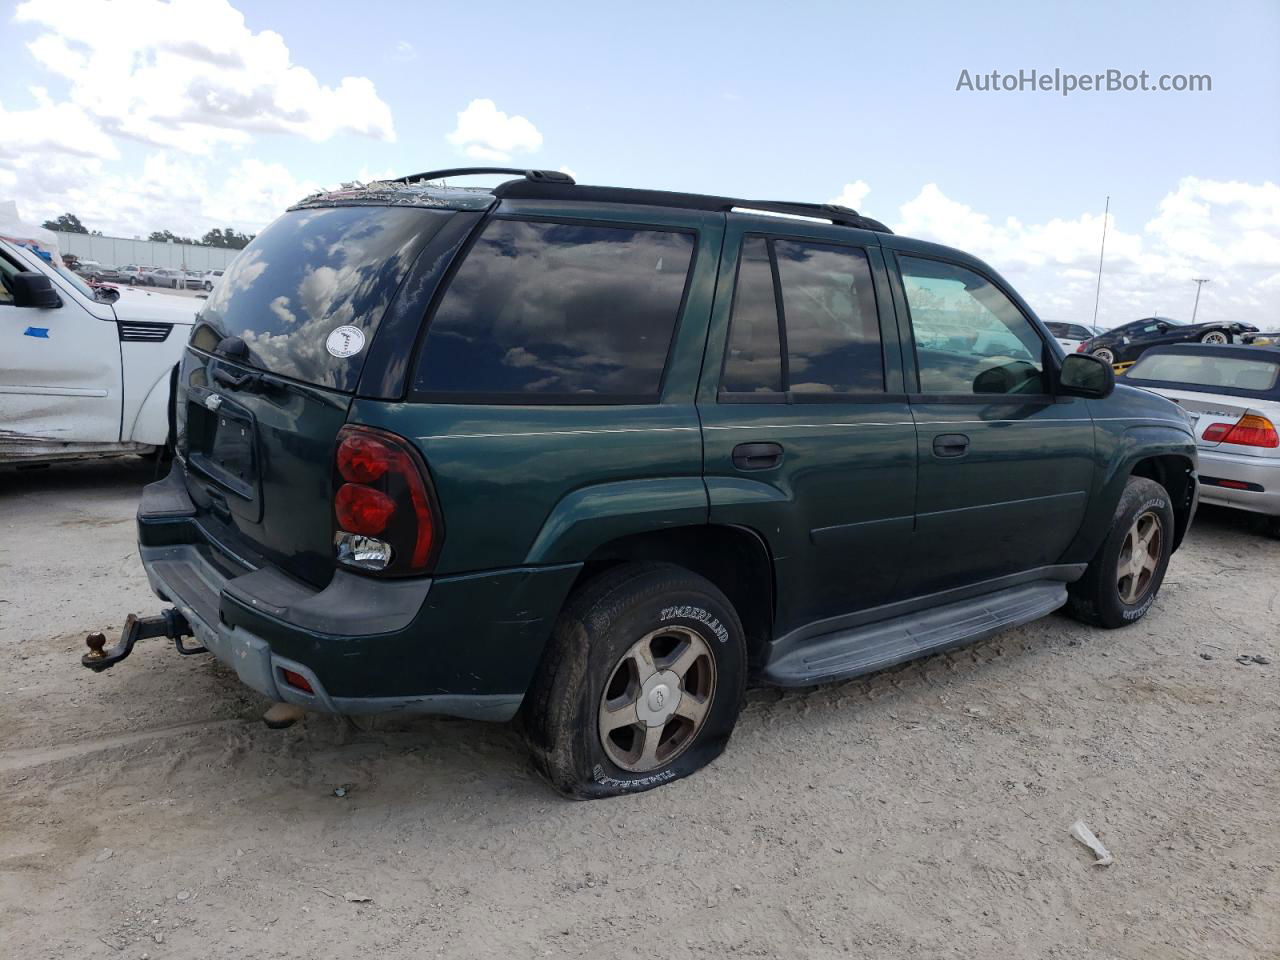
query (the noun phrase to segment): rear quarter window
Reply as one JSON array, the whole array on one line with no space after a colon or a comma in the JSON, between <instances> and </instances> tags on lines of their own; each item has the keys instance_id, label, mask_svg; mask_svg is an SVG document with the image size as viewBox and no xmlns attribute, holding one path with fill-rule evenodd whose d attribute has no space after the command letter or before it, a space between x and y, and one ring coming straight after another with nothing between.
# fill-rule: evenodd
<instances>
[{"instance_id":1,"label":"rear quarter window","mask_svg":"<svg viewBox=\"0 0 1280 960\"><path fill-rule=\"evenodd\" d=\"M1257 359L1235 356L1218 356L1189 353L1144 354L1129 371L1125 379L1149 381L1260 394L1270 394L1276 391L1280 362L1270 359Z\"/></svg>"},{"instance_id":2,"label":"rear quarter window","mask_svg":"<svg viewBox=\"0 0 1280 960\"><path fill-rule=\"evenodd\" d=\"M230 264L201 312L191 343L199 349L212 350L224 336L242 338L249 349L249 364L296 380L346 391L354 391L377 326L415 258L453 213L408 207L348 206L294 210L274 221ZM363 347L348 356L335 356L325 346L331 333L339 327L356 327L363 335Z\"/></svg>"},{"instance_id":3,"label":"rear quarter window","mask_svg":"<svg viewBox=\"0 0 1280 960\"><path fill-rule=\"evenodd\" d=\"M691 233L641 228L520 220L494 219L485 228L454 275L430 321L414 386L417 393L447 398L521 402L641 402L657 400L692 261L695 239Z\"/></svg>"}]
</instances>

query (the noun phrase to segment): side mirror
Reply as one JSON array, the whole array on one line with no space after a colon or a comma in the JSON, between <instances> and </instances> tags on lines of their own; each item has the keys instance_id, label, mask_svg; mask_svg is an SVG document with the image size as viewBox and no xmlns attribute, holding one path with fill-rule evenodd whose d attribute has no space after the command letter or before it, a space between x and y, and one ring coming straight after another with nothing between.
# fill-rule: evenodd
<instances>
[{"instance_id":1,"label":"side mirror","mask_svg":"<svg viewBox=\"0 0 1280 960\"><path fill-rule=\"evenodd\" d=\"M1104 398L1113 392L1115 384L1115 375L1112 365L1090 354L1075 353L1067 356L1062 363L1059 375L1059 385L1063 393L1090 398Z\"/></svg>"},{"instance_id":2,"label":"side mirror","mask_svg":"<svg viewBox=\"0 0 1280 960\"><path fill-rule=\"evenodd\" d=\"M50 278L43 273L31 271L14 273L9 279L13 298L13 305L17 307L57 308L62 306L62 301Z\"/></svg>"},{"instance_id":3,"label":"side mirror","mask_svg":"<svg viewBox=\"0 0 1280 960\"><path fill-rule=\"evenodd\" d=\"M1161 333L1166 333L1170 329L1170 325L1164 322L1159 322L1156 324L1157 330Z\"/></svg>"},{"instance_id":4,"label":"side mirror","mask_svg":"<svg viewBox=\"0 0 1280 960\"><path fill-rule=\"evenodd\" d=\"M119 289L111 287L100 286L95 288L95 291L98 299L107 303L113 303L119 300L121 295Z\"/></svg>"}]
</instances>

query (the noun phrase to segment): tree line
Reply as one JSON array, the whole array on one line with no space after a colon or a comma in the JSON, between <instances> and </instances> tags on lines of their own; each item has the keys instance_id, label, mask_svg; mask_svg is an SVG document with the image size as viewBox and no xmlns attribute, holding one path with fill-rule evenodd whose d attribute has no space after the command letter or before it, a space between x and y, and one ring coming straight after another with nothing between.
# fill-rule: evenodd
<instances>
[{"instance_id":1,"label":"tree line","mask_svg":"<svg viewBox=\"0 0 1280 960\"><path fill-rule=\"evenodd\" d=\"M243 249L256 235L242 233L229 226L223 229L214 228L206 232L199 240L178 235L169 230L153 231L147 239L156 242L171 242L229 249ZM80 234L102 236L102 230L89 231L76 215L68 212L61 215L55 219L45 221L42 225L45 229Z\"/></svg>"}]
</instances>

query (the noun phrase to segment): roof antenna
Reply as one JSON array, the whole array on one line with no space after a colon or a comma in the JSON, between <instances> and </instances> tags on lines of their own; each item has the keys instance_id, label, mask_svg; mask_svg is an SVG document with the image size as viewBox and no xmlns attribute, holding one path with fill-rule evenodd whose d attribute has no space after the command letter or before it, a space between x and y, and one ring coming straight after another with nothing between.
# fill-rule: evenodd
<instances>
[{"instance_id":1,"label":"roof antenna","mask_svg":"<svg viewBox=\"0 0 1280 960\"><path fill-rule=\"evenodd\" d=\"M1103 265L1103 259L1105 252L1105 241L1108 215L1109 213L1109 195L1107 195L1105 208L1100 253L1096 293L1095 294L1095 306L1093 316L1093 325L1096 329Z\"/></svg>"}]
</instances>

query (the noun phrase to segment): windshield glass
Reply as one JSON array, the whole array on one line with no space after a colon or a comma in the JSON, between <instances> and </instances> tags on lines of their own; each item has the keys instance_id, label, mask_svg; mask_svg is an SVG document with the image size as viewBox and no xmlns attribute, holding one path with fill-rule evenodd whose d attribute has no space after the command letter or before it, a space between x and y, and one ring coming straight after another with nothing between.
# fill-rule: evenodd
<instances>
[{"instance_id":1,"label":"windshield glass","mask_svg":"<svg viewBox=\"0 0 1280 960\"><path fill-rule=\"evenodd\" d=\"M409 207L351 206L295 210L285 214L263 231L227 268L203 309L191 343L210 352L224 336L240 337L247 346L251 365L298 380L348 391L356 387L369 343L382 316L408 270L426 242L445 224L452 212Z\"/></svg>"},{"instance_id":2,"label":"windshield glass","mask_svg":"<svg viewBox=\"0 0 1280 960\"><path fill-rule=\"evenodd\" d=\"M69 269L64 266L56 266L50 263L61 277L73 285L81 294L90 299L97 299L96 291L91 287L79 276Z\"/></svg>"},{"instance_id":3,"label":"windshield glass","mask_svg":"<svg viewBox=\"0 0 1280 960\"><path fill-rule=\"evenodd\" d=\"M1127 379L1135 379L1265 393L1275 390L1280 363L1270 359L1255 359L1236 356L1218 356L1189 353L1144 354L1127 373Z\"/></svg>"}]
</instances>

